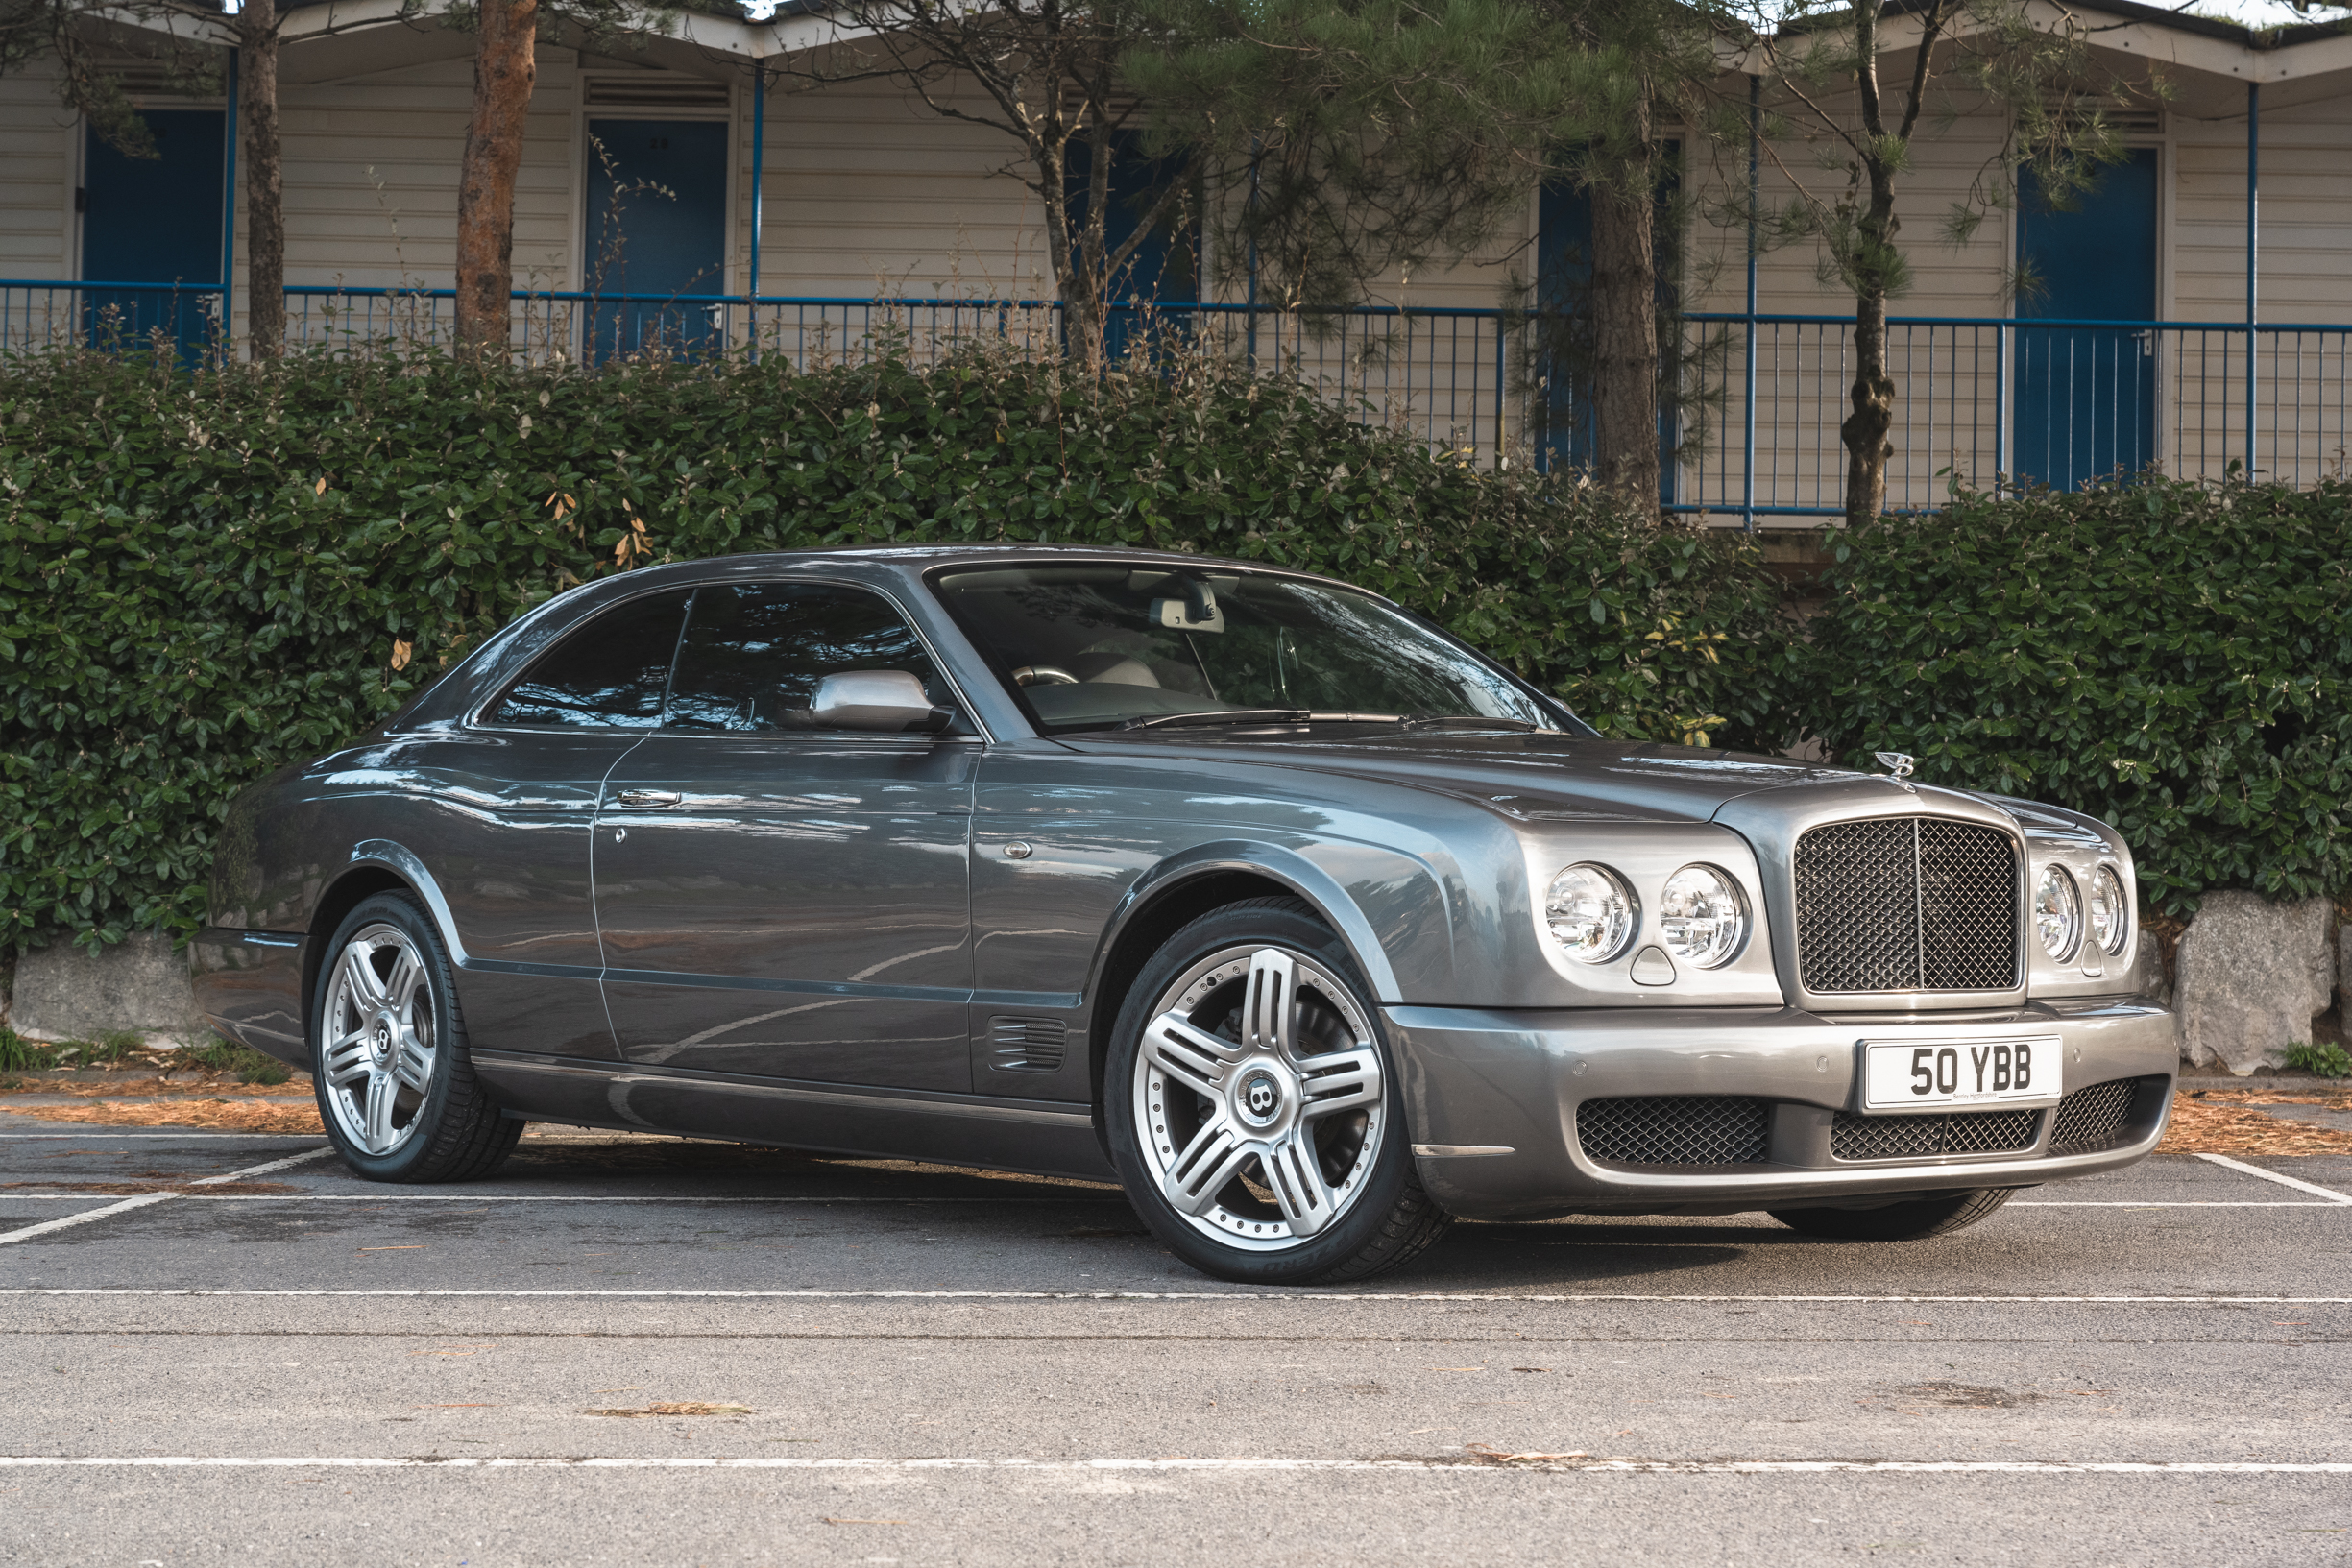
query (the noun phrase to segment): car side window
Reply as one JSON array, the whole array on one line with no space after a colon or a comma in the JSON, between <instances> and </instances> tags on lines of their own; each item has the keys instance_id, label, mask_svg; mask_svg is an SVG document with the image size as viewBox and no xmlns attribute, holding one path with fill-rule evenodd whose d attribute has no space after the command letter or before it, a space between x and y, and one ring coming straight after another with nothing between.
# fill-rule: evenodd
<instances>
[{"instance_id":1,"label":"car side window","mask_svg":"<svg viewBox=\"0 0 2352 1568\"><path fill-rule=\"evenodd\" d=\"M914 632L885 599L872 591L821 584L765 583L705 586L694 596L664 722L670 728L749 735L805 729L796 717L808 709L817 683L826 676L854 671L902 670L918 678L934 706L950 706L950 692Z\"/></svg>"},{"instance_id":2,"label":"car side window","mask_svg":"<svg viewBox=\"0 0 2352 1568\"><path fill-rule=\"evenodd\" d=\"M574 628L536 660L488 714L490 724L515 726L648 730L659 726L666 689L691 590L680 590L631 600Z\"/></svg>"}]
</instances>

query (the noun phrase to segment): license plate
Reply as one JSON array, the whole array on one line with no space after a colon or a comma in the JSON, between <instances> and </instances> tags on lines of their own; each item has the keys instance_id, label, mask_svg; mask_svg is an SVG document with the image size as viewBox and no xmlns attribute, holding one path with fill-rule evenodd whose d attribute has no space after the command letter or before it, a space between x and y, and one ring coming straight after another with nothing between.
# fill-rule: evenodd
<instances>
[{"instance_id":1,"label":"license plate","mask_svg":"<svg viewBox=\"0 0 2352 1568\"><path fill-rule=\"evenodd\" d=\"M2027 1039L1886 1043L1863 1042L1865 1060L1863 1109L1873 1113L1978 1105L2055 1105L2062 1097L2061 1046L2056 1036Z\"/></svg>"}]
</instances>

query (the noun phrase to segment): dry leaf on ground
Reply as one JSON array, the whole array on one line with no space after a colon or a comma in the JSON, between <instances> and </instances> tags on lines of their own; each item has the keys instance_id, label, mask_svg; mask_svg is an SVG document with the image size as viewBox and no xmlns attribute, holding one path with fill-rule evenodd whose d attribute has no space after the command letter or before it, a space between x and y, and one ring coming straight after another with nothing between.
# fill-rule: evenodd
<instances>
[{"instance_id":1,"label":"dry leaf on ground","mask_svg":"<svg viewBox=\"0 0 2352 1568\"><path fill-rule=\"evenodd\" d=\"M2170 1125L2156 1152L2177 1154L2211 1153L2237 1156L2275 1156L2352 1154L2352 1132L2270 1116L2252 1105L2184 1097L2175 1098Z\"/></svg>"},{"instance_id":2,"label":"dry leaf on ground","mask_svg":"<svg viewBox=\"0 0 2352 1568\"><path fill-rule=\"evenodd\" d=\"M215 1099L160 1101L133 1104L117 1104L104 1101L86 1105L0 1107L0 1113L45 1121L106 1125L193 1127L276 1134L323 1134L324 1128L314 1104L255 1103Z\"/></svg>"},{"instance_id":3,"label":"dry leaf on ground","mask_svg":"<svg viewBox=\"0 0 2352 1568\"><path fill-rule=\"evenodd\" d=\"M19 1078L14 1088L4 1092L11 1095L53 1095L85 1098L187 1097L193 1095L227 1098L311 1098L314 1092L308 1079L293 1080L275 1085L242 1084L227 1078L216 1081L157 1078L152 1077L96 1082Z\"/></svg>"},{"instance_id":4,"label":"dry leaf on ground","mask_svg":"<svg viewBox=\"0 0 2352 1568\"><path fill-rule=\"evenodd\" d=\"M755 1412L748 1407L698 1402L658 1402L640 1409L593 1409L584 1412L592 1415L616 1417L718 1416L747 1415Z\"/></svg>"}]
</instances>

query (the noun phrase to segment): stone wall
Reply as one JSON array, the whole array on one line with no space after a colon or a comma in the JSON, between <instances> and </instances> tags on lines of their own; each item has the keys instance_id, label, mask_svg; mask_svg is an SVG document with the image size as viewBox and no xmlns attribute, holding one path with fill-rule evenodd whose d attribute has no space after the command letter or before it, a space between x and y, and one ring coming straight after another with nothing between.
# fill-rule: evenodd
<instances>
[{"instance_id":1,"label":"stone wall","mask_svg":"<svg viewBox=\"0 0 2352 1568\"><path fill-rule=\"evenodd\" d=\"M42 1041L89 1040L119 1032L138 1033L152 1045L205 1044L212 1033L195 1008L185 959L166 932L138 933L95 957L81 949L61 944L18 953L5 1023L22 1036Z\"/></svg>"}]
</instances>

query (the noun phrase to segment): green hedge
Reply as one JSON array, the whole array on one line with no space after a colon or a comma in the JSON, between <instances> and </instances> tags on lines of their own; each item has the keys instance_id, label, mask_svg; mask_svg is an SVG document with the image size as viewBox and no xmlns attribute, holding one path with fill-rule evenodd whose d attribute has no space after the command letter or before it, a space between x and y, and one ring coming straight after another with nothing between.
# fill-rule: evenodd
<instances>
[{"instance_id":1,"label":"green hedge","mask_svg":"<svg viewBox=\"0 0 2352 1568\"><path fill-rule=\"evenodd\" d=\"M1777 591L1751 552L1724 536L1650 526L1587 489L1434 459L1411 437L1365 429L1298 389L1209 367L1085 386L1050 366L980 356L919 371L893 360L797 376L779 364L530 373L312 358L189 375L126 359L68 356L15 363L0 381L0 948L61 936L91 944L199 921L214 827L234 792L280 763L324 752L370 725L454 655L559 588L650 561L865 541L1016 540L1176 547L1324 570L1395 596L1511 662L1611 732L1766 748L1787 738L1789 665Z\"/></svg>"},{"instance_id":2,"label":"green hedge","mask_svg":"<svg viewBox=\"0 0 2352 1568\"><path fill-rule=\"evenodd\" d=\"M2205 889L2240 887L2286 898L2352 890L2352 484L2335 481L2302 494L2283 487L2208 486L2150 477L2130 485L2006 500L1963 494L1941 515L1881 521L1835 538L1831 603L1812 623L1805 720L1843 759L1865 766L1874 748L1915 753L1921 779L2070 804L2116 824L2136 851L2146 900L2161 912L2188 912Z\"/></svg>"}]
</instances>

